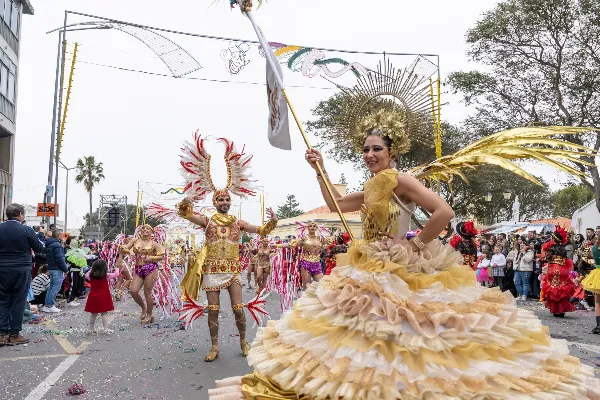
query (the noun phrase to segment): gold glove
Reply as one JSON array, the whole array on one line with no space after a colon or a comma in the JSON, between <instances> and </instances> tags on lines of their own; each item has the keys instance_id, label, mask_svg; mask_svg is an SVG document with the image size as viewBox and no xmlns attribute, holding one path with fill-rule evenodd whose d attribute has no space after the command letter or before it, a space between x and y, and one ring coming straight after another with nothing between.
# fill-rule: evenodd
<instances>
[{"instance_id":1,"label":"gold glove","mask_svg":"<svg viewBox=\"0 0 600 400\"><path fill-rule=\"evenodd\" d=\"M277 226L277 221L273 220L269 220L265 225L257 227L257 232L260 236L264 238L265 237Z\"/></svg>"},{"instance_id":2,"label":"gold glove","mask_svg":"<svg viewBox=\"0 0 600 400\"><path fill-rule=\"evenodd\" d=\"M176 205L178 215L183 218L187 219L191 218L194 214L193 215L193 210L194 206L192 201L186 198Z\"/></svg>"}]
</instances>

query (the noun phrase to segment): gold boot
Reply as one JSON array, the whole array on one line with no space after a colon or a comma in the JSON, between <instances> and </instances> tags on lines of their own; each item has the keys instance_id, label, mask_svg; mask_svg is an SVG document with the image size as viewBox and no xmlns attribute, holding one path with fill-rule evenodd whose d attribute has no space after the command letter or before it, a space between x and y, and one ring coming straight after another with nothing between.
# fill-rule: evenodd
<instances>
[{"instance_id":1,"label":"gold boot","mask_svg":"<svg viewBox=\"0 0 600 400\"><path fill-rule=\"evenodd\" d=\"M219 353L218 341L219 321L218 319L219 315L219 305L210 305L209 303L208 307L208 324L211 340L212 348L204 359L205 362L212 362L218 357Z\"/></svg>"},{"instance_id":2,"label":"gold boot","mask_svg":"<svg viewBox=\"0 0 600 400\"><path fill-rule=\"evenodd\" d=\"M250 347L247 340L245 339L243 339L240 343L241 350L244 357L247 357L250 349Z\"/></svg>"},{"instance_id":3,"label":"gold boot","mask_svg":"<svg viewBox=\"0 0 600 400\"><path fill-rule=\"evenodd\" d=\"M211 348L210 352L208 353L204 359L205 362L211 362L215 360L219 355L219 350L218 346L214 345Z\"/></svg>"}]
</instances>

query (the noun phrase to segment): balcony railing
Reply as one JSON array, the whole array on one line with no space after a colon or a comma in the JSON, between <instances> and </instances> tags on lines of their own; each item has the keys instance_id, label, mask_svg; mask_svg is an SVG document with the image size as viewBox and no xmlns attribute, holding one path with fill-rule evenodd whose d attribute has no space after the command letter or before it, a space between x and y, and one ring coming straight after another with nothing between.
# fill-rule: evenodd
<instances>
[{"instance_id":1,"label":"balcony railing","mask_svg":"<svg viewBox=\"0 0 600 400\"><path fill-rule=\"evenodd\" d=\"M1 169L0 170L0 185L9 186L11 181L11 177L9 173L8 172Z\"/></svg>"},{"instance_id":2,"label":"balcony railing","mask_svg":"<svg viewBox=\"0 0 600 400\"><path fill-rule=\"evenodd\" d=\"M15 35L10 28L2 18L0 18L0 34L6 41L9 47L14 51L17 56L19 55L19 45L18 40Z\"/></svg>"},{"instance_id":3,"label":"balcony railing","mask_svg":"<svg viewBox=\"0 0 600 400\"><path fill-rule=\"evenodd\" d=\"M9 102L4 96L0 94L0 113L7 117L11 122L15 123L15 105Z\"/></svg>"}]
</instances>

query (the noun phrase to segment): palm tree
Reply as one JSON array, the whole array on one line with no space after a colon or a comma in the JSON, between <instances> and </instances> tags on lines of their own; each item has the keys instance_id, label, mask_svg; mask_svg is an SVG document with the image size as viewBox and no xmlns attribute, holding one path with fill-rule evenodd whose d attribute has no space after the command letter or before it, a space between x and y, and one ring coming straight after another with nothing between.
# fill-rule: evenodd
<instances>
[{"instance_id":1,"label":"palm tree","mask_svg":"<svg viewBox=\"0 0 600 400\"><path fill-rule=\"evenodd\" d=\"M82 159L78 159L76 166L76 169L78 173L75 179L77 183L83 183L85 188L89 195L89 207L90 217L92 214L92 193L94 186L100 182L100 180L106 178L103 174L103 162L96 163L95 156L86 156Z\"/></svg>"}]
</instances>

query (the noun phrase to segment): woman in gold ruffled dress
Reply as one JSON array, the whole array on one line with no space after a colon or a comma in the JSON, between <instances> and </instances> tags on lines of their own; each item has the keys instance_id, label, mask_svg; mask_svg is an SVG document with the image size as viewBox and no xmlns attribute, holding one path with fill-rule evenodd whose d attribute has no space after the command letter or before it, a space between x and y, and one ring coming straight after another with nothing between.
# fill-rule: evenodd
<instances>
[{"instance_id":1,"label":"woman in gold ruffled dress","mask_svg":"<svg viewBox=\"0 0 600 400\"><path fill-rule=\"evenodd\" d=\"M363 160L373 176L365 185L364 191L343 196L334 191L334 196L342 212L362 210L364 219L364 240L354 242L346 255L341 256L332 274L324 277L319 283L312 283L290 311L258 331L248 357L254 373L217 382L217 388L209 391L209 400L350 399L367 400L508 399L598 399L600 381L594 378L593 369L570 356L566 341L551 339L548 330L531 311L519 309L510 293L478 286L473 270L463 265L461 254L436 239L453 216L452 210L440 197L409 174L399 173L391 167L398 148L392 132L376 127L363 132ZM409 241L405 239L411 216L417 204L432 215L419 235ZM306 152L306 158L313 168L323 160L317 150ZM332 210L334 205L325 188L323 176L317 176L323 196Z\"/></svg>"}]
</instances>

